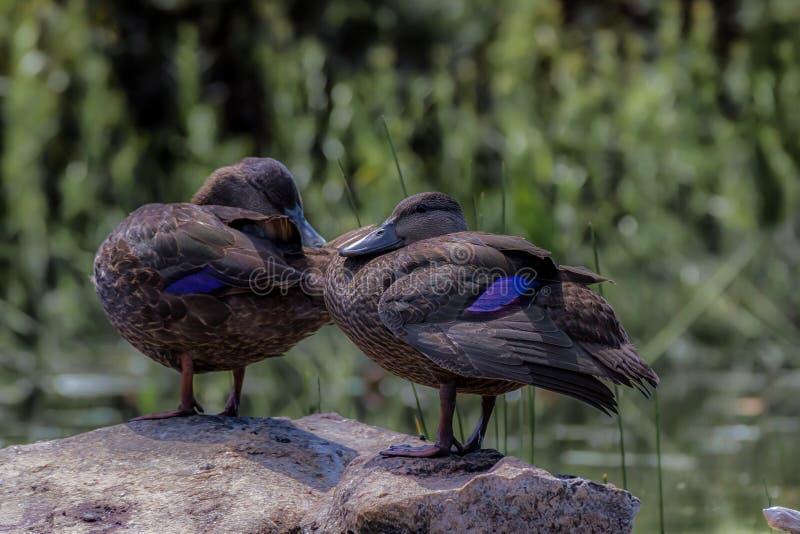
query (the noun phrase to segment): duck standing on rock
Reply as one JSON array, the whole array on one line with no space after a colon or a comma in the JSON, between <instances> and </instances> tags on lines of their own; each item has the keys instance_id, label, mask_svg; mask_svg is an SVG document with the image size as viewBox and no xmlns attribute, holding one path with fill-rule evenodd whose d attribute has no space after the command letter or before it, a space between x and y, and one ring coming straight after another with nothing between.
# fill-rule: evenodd
<instances>
[{"instance_id":1,"label":"duck standing on rock","mask_svg":"<svg viewBox=\"0 0 800 534\"><path fill-rule=\"evenodd\" d=\"M111 323L126 340L152 359L181 373L181 401L176 410L140 416L135 419L157 419L190 415L204 411L193 395L193 374L227 370L233 371L233 387L222 415L238 416L245 366L266 358L280 355L330 320L322 299L322 271L331 253L310 247L320 247L325 241L305 220L300 196L289 170L277 160L266 158L247 158L234 165L221 168L210 175L190 203L144 205L129 215L104 241L95 258L93 279L100 302Z\"/></svg>"},{"instance_id":2,"label":"duck standing on rock","mask_svg":"<svg viewBox=\"0 0 800 534\"><path fill-rule=\"evenodd\" d=\"M560 266L550 258L550 253L518 237L468 231L460 205L448 195L433 192L414 195L401 202L386 221L376 228L364 228L345 241L326 271L325 302L335 322L363 352L387 370L407 380L439 389L441 408L436 444L418 447L396 446L381 452L387 456L430 457L449 455L454 448L459 455L480 449L497 396L528 384L571 396L608 413L616 412L616 399L599 377L647 392L645 383L655 387L660 379L640 357L607 301L586 286L608 280L582 267ZM466 444L455 441L452 425L456 399L458 393L482 394L482 415Z\"/></svg>"}]
</instances>

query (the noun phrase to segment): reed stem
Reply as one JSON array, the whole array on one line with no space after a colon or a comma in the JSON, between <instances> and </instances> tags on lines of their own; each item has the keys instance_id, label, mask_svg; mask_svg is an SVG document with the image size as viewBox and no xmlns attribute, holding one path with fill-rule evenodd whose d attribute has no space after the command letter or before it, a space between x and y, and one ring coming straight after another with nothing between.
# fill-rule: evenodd
<instances>
[{"instance_id":1,"label":"reed stem","mask_svg":"<svg viewBox=\"0 0 800 534\"><path fill-rule=\"evenodd\" d=\"M474 228L476 231L480 230L481 226L479 218L478 205L478 200L476 195L472 195L472 207Z\"/></svg>"},{"instance_id":2,"label":"reed stem","mask_svg":"<svg viewBox=\"0 0 800 534\"><path fill-rule=\"evenodd\" d=\"M517 404L517 418L515 427L519 433L519 445L516 454L519 458L524 458L524 444L525 406L524 394L521 390L520 393L519 400Z\"/></svg>"},{"instance_id":3,"label":"reed stem","mask_svg":"<svg viewBox=\"0 0 800 534\"><path fill-rule=\"evenodd\" d=\"M422 429L423 434L427 440L429 436L423 413L415 385L413 382L410 382L415 400L417 412L417 416Z\"/></svg>"},{"instance_id":4,"label":"reed stem","mask_svg":"<svg viewBox=\"0 0 800 534\"><path fill-rule=\"evenodd\" d=\"M658 489L659 511L659 522L661 534L665 534L664 515L663 480L662 462L661 453L660 413L658 392L656 389L653 393L653 399L655 406L656 445L657 459Z\"/></svg>"},{"instance_id":5,"label":"reed stem","mask_svg":"<svg viewBox=\"0 0 800 534\"><path fill-rule=\"evenodd\" d=\"M322 409L321 388L321 383L319 375L317 375L317 392L318 396L317 409L317 413L322 413Z\"/></svg>"},{"instance_id":6,"label":"reed stem","mask_svg":"<svg viewBox=\"0 0 800 534\"><path fill-rule=\"evenodd\" d=\"M769 492L766 480L765 478L762 478L762 482L763 484L764 490L767 500L768 508L772 508L772 498L770 493Z\"/></svg>"},{"instance_id":7,"label":"reed stem","mask_svg":"<svg viewBox=\"0 0 800 534\"><path fill-rule=\"evenodd\" d=\"M342 176L345 189L351 209L356 219L358 226L360 227L362 226L358 212L356 207L355 200L354 196L348 182L345 171L341 162L341 160L337 159L337 163L340 170Z\"/></svg>"},{"instance_id":8,"label":"reed stem","mask_svg":"<svg viewBox=\"0 0 800 534\"><path fill-rule=\"evenodd\" d=\"M627 470L623 424L621 415L620 402L620 392L617 384L613 384L614 396L617 401L617 423L619 438L619 443L620 459L623 483L623 488L627 490L628 486ZM602 274L600 269L598 249L597 244L595 231L591 221L589 225L591 236L595 267L596 274ZM601 283L598 288L599 294L604 297L603 285Z\"/></svg>"},{"instance_id":9,"label":"reed stem","mask_svg":"<svg viewBox=\"0 0 800 534\"><path fill-rule=\"evenodd\" d=\"M506 198L507 194L507 190L505 170L505 162L501 162L501 195L502 193L501 202L501 214L502 218L501 223L501 233L506 234L507 209Z\"/></svg>"},{"instance_id":10,"label":"reed stem","mask_svg":"<svg viewBox=\"0 0 800 534\"><path fill-rule=\"evenodd\" d=\"M501 447L500 435L499 426L499 414L497 414L494 418L494 433L496 441L496 449L499 451Z\"/></svg>"},{"instance_id":11,"label":"reed stem","mask_svg":"<svg viewBox=\"0 0 800 534\"><path fill-rule=\"evenodd\" d=\"M381 115L381 119L387 139L389 143L398 174L401 185L403 192L404 198L409 197L408 193L396 151L395 146L392 139L385 116Z\"/></svg>"},{"instance_id":12,"label":"reed stem","mask_svg":"<svg viewBox=\"0 0 800 534\"><path fill-rule=\"evenodd\" d=\"M536 418L535 410L536 402L536 391L534 386L528 386L528 417L530 437L530 463L534 465L535 457L535 440Z\"/></svg>"},{"instance_id":13,"label":"reed stem","mask_svg":"<svg viewBox=\"0 0 800 534\"><path fill-rule=\"evenodd\" d=\"M502 397L503 424L504 429L503 438L503 454L508 455L508 405L507 398L506 394L503 394Z\"/></svg>"},{"instance_id":14,"label":"reed stem","mask_svg":"<svg viewBox=\"0 0 800 534\"><path fill-rule=\"evenodd\" d=\"M456 404L455 411L456 421L458 426L460 443L461 442L463 444L465 440L464 436L462 420L458 408Z\"/></svg>"}]
</instances>

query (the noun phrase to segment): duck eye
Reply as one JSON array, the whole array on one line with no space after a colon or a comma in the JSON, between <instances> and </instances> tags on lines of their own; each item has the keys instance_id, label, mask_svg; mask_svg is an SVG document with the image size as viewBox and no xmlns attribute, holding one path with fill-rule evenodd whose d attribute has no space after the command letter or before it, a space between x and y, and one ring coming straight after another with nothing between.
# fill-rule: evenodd
<instances>
[{"instance_id":1,"label":"duck eye","mask_svg":"<svg viewBox=\"0 0 800 534\"><path fill-rule=\"evenodd\" d=\"M427 206L423 204L416 207L416 212L419 213L425 213L427 210Z\"/></svg>"}]
</instances>

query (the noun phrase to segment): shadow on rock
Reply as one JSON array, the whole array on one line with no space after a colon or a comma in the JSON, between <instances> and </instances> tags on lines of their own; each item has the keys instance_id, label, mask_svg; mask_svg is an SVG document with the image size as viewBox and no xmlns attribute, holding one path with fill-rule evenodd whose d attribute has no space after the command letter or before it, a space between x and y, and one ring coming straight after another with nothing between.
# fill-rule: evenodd
<instances>
[{"instance_id":1,"label":"shadow on rock","mask_svg":"<svg viewBox=\"0 0 800 534\"><path fill-rule=\"evenodd\" d=\"M177 419L128 422L126 426L135 434L147 439L168 443L169 454L174 457L193 458L207 458L206 446L221 447L223 451L238 455L242 458L259 464L263 467L290 477L323 493L335 486L348 463L358 455L357 451L339 443L325 439L298 427L290 420L279 418L258 419L245 417L228 417L199 415ZM153 450L153 444L143 440L126 440L119 444L126 453ZM205 466L207 470L214 469L214 464ZM161 444L158 449L162 449L166 444ZM204 449L201 454L198 448Z\"/></svg>"},{"instance_id":2,"label":"shadow on rock","mask_svg":"<svg viewBox=\"0 0 800 534\"><path fill-rule=\"evenodd\" d=\"M394 475L400 476L413 477L417 483L429 489L442 489L458 487L467 479L478 473L484 473L493 468L504 456L496 450L490 449L485 449L462 456L452 455L448 457L419 459L420 458L386 457L376 455L367 460L363 465L362 469L370 469L383 470Z\"/></svg>"}]
</instances>

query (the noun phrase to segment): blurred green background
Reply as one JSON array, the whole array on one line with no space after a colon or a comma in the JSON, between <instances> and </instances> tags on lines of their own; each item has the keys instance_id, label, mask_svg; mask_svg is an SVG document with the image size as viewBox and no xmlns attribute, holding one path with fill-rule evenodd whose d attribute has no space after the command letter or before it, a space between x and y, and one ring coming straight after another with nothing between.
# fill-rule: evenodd
<instances>
[{"instance_id":1,"label":"blurred green background","mask_svg":"<svg viewBox=\"0 0 800 534\"><path fill-rule=\"evenodd\" d=\"M179 375L140 355L116 335L102 314L89 279L94 253L103 239L126 214L147 201L186 201L211 170L249 155L273 156L287 163L301 187L309 220L329 239L356 226L336 160L341 159L363 223L382 221L402 195L381 117L385 117L411 192L440 189L460 198L473 228L501 231L502 172L508 184L508 232L525 236L564 263L594 265L588 222L597 230L601 270L618 282L604 291L640 348L659 373L666 528L678 532L767 531L759 510L769 502L800 509L800 354L800 294L795 290L800 264L800 183L800 1L594 1L356 0L252 2L32 0L0 2L0 222L0 445L58 437L118 422L144 412L175 407ZM322 409L413 434L415 409L410 384L385 374L330 326L286 355L249 367L242 414L299 416ZM486 443L550 469L622 484L616 422L572 400L537 391L535 445L532 451L526 390L501 403ZM653 403L627 390L621 400L630 489L643 500L636 530L647 533L659 528ZM222 408L231 377L219 373L196 378L199 400L212 412ZM428 427L438 415L436 392L419 387ZM462 397L459 408L466 428L477 418L477 398Z\"/></svg>"}]
</instances>

